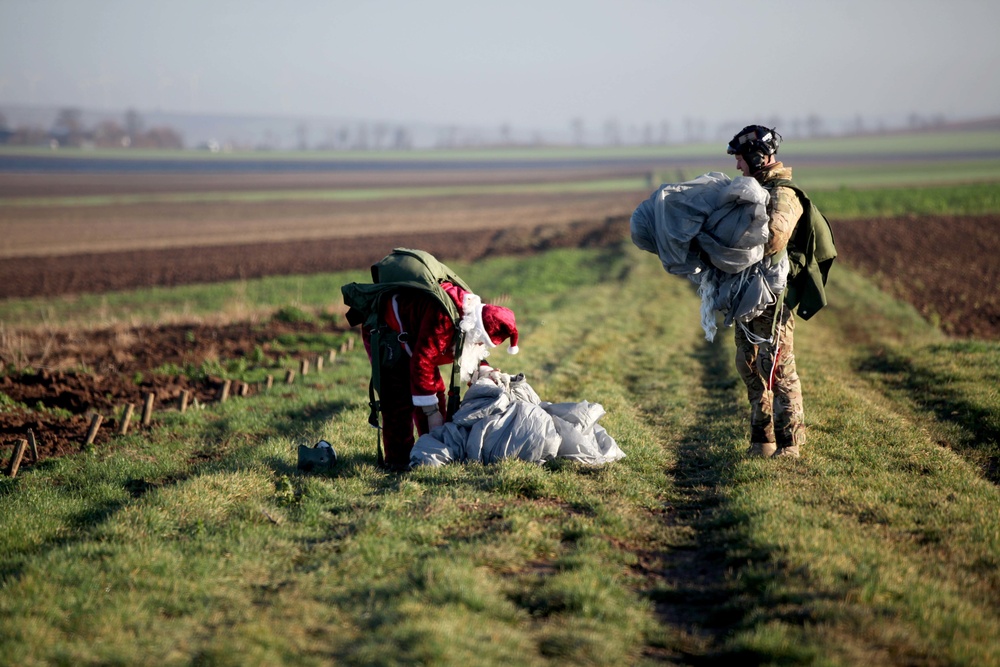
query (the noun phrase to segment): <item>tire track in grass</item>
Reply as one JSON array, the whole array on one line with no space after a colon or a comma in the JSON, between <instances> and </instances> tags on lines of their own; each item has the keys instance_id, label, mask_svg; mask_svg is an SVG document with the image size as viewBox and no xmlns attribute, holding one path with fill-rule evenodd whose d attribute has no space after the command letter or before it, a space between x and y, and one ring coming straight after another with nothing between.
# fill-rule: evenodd
<instances>
[{"instance_id":1,"label":"tire track in grass","mask_svg":"<svg viewBox=\"0 0 1000 667\"><path fill-rule=\"evenodd\" d=\"M676 441L674 465L664 472L672 478L677 500L664 519L673 529L670 533L685 537L659 554L659 587L650 593L659 620L672 631L674 639L672 660L681 664L701 664L723 658L759 660L764 656L733 655L725 645L733 630L744 626L750 605L739 568L742 563L769 559L771 555L753 544L747 531L748 518L728 503L726 487L732 483L732 471L744 454L745 430L742 425L741 385L732 363L732 348L725 337L713 343L703 343L690 354L697 374L690 386L691 409L683 432Z\"/></svg>"},{"instance_id":2,"label":"tire track in grass","mask_svg":"<svg viewBox=\"0 0 1000 667\"><path fill-rule=\"evenodd\" d=\"M620 464L633 470L631 483L656 491L659 503L631 507L649 528L623 537L615 546L634 555L630 584L636 595L650 602L650 623L659 628L647 635L641 652L646 659L681 664L697 664L735 656L728 643L732 632L747 625L749 584L738 576L747 569L743 564L772 557L750 540L747 518L728 500L736 466L744 458L746 400L732 360L731 332L722 331L714 344L705 343L698 321L697 296L688 284L661 274L661 269L633 251L636 261L627 263L627 270L596 286L572 292L546 315L547 324L532 331L532 357L543 371L535 388L544 397L596 398L613 406L608 425L610 433L627 436L622 441L628 458ZM612 426L617 411L629 412L639 424ZM774 575L769 570L755 575L749 586L768 586ZM614 321L595 320L592 313L615 313ZM739 656L759 661L768 657L745 651Z\"/></svg>"},{"instance_id":3,"label":"tire track in grass","mask_svg":"<svg viewBox=\"0 0 1000 667\"><path fill-rule=\"evenodd\" d=\"M710 493L696 487L699 477L718 477L712 451L707 459L694 450L714 436L699 433L703 422L731 421L733 403L712 395L704 386L708 381L732 385L723 345L706 345L697 326L697 298L683 282L663 275L660 267L629 249L633 256L625 271L603 284L570 295L571 309L562 303L549 315L550 324L535 331L532 340L536 348L546 348L543 378L536 386L541 395L593 396L627 409L639 423L626 429L631 436L622 441L628 457L621 465L633 468L634 483L658 489L658 500L645 508L635 507L650 528L619 543L618 547L636 556L631 585L637 596L652 603L651 624L660 626L658 634L648 636L642 651L646 659L680 663L713 653L720 630L706 625L707 611L731 597L724 588L725 568L712 560L695 520ZM594 313L616 313L613 326L592 317ZM700 599L692 603L685 600L696 591ZM613 435L621 433L608 424ZM618 383L617 391L608 382Z\"/></svg>"}]
</instances>

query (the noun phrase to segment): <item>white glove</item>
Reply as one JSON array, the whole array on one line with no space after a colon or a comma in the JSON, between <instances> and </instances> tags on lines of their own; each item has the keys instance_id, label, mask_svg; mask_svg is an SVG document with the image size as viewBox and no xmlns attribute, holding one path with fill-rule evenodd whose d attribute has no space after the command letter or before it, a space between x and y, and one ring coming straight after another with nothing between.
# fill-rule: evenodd
<instances>
[{"instance_id":1,"label":"white glove","mask_svg":"<svg viewBox=\"0 0 1000 667\"><path fill-rule=\"evenodd\" d=\"M480 365L472 376L471 384L481 379L487 379L496 385L505 387L509 385L510 376L497 369L495 369L487 365Z\"/></svg>"},{"instance_id":2,"label":"white glove","mask_svg":"<svg viewBox=\"0 0 1000 667\"><path fill-rule=\"evenodd\" d=\"M489 366L484 364L480 364L472 374L470 381L470 386L479 380L485 378L489 378L489 374L494 370Z\"/></svg>"}]
</instances>

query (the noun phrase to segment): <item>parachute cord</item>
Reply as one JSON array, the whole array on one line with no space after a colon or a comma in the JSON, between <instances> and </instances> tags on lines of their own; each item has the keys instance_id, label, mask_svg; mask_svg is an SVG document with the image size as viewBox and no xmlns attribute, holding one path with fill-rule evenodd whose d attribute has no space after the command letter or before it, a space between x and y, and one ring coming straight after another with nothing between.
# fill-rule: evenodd
<instances>
[{"instance_id":1,"label":"parachute cord","mask_svg":"<svg viewBox=\"0 0 1000 667\"><path fill-rule=\"evenodd\" d=\"M708 342L713 342L718 328L715 319L714 305L716 296L718 289L714 282L711 268L703 272L699 286L698 291L702 301L701 306L701 319L702 327L705 333L705 337Z\"/></svg>"},{"instance_id":2,"label":"parachute cord","mask_svg":"<svg viewBox=\"0 0 1000 667\"><path fill-rule=\"evenodd\" d=\"M750 331L746 324L739 320L737 320L737 324L741 329L750 343L754 345L762 345L766 344L773 345L776 341L777 337L776 332L770 337L766 338L755 334Z\"/></svg>"}]
</instances>

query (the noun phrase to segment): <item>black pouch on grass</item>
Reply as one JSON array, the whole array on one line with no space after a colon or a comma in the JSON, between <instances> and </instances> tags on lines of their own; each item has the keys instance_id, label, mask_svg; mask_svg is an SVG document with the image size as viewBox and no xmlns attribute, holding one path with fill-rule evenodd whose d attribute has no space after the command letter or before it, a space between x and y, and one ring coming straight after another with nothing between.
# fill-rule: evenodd
<instances>
[{"instance_id":1,"label":"black pouch on grass","mask_svg":"<svg viewBox=\"0 0 1000 667\"><path fill-rule=\"evenodd\" d=\"M304 445L298 446L298 469L305 472L309 472L330 469L336 463L337 457L332 445L324 440L320 440L315 446L311 447Z\"/></svg>"}]
</instances>

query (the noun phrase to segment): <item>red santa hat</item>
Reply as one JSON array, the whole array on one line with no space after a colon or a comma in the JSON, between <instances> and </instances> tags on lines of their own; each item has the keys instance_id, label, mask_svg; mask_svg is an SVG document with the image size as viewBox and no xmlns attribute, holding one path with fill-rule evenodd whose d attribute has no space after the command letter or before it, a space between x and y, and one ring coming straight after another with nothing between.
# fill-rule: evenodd
<instances>
[{"instance_id":1,"label":"red santa hat","mask_svg":"<svg viewBox=\"0 0 1000 667\"><path fill-rule=\"evenodd\" d=\"M509 337L510 345L507 351L511 354L517 354L519 350L518 345L518 332L513 311L503 306L484 304L482 310L482 319L483 325L492 342L498 345Z\"/></svg>"}]
</instances>

